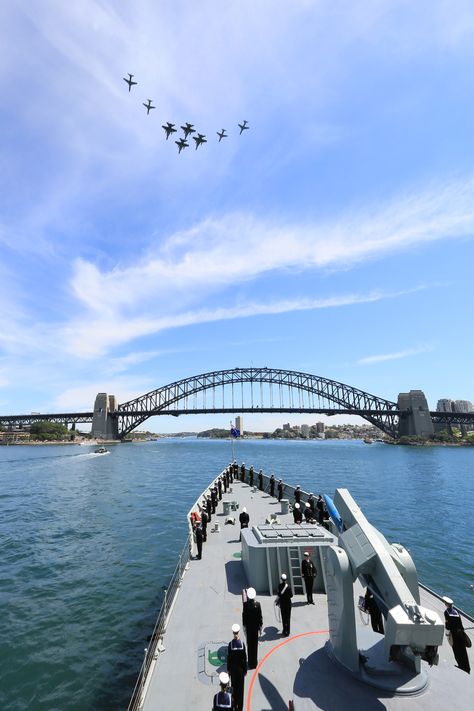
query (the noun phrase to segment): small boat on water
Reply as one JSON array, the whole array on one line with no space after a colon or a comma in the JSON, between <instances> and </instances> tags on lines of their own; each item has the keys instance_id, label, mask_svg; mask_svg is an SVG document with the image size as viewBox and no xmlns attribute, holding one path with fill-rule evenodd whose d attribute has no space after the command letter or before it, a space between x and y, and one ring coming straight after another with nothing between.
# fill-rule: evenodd
<instances>
[{"instance_id":1,"label":"small boat on water","mask_svg":"<svg viewBox=\"0 0 474 711\"><path fill-rule=\"evenodd\" d=\"M373 440L369 437L367 436L363 438L363 442L367 444L372 444Z\"/></svg>"},{"instance_id":2,"label":"small boat on water","mask_svg":"<svg viewBox=\"0 0 474 711\"><path fill-rule=\"evenodd\" d=\"M109 454L110 452L105 447L101 446L94 450L94 454Z\"/></svg>"}]
</instances>

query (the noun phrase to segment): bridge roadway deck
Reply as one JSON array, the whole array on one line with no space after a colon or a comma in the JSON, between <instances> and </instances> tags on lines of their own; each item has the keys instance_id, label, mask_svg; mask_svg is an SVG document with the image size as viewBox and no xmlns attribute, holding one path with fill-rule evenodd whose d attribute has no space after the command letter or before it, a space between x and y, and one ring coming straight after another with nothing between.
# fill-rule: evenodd
<instances>
[{"instance_id":1,"label":"bridge roadway deck","mask_svg":"<svg viewBox=\"0 0 474 711\"><path fill-rule=\"evenodd\" d=\"M330 662L324 647L328 638L327 603L325 594L314 595L316 605L308 606L304 595L294 595L291 623L291 637L281 637L281 624L275 617L274 596L259 595L264 620L263 631L259 644L259 667L246 675L244 709L248 711L286 711L289 699L294 699L297 709L307 711L382 711L386 709L397 711L466 711L470 706L472 690L471 679L467 674L455 668L452 650L446 642L440 648L440 666L430 668L430 687L420 696L408 698L384 696L382 692L360 683ZM208 642L216 643L215 648L226 646L232 636L231 627L234 622L241 624L241 591L247 584L240 556L239 525L224 525L223 505L219 501L219 507L208 528L208 541L204 544L202 560L191 560L171 613L164 639L165 650L160 654L147 683L143 711L160 711L192 709L207 711L211 709L213 696L218 689L218 673L226 669L225 664L215 667L207 665L208 676L202 673L203 650ZM250 516L250 526L263 523L269 513L277 513L282 522L292 522L292 514L282 515L278 501L259 491L254 494L247 484L234 481L232 494L224 495L224 499L238 500L241 508L246 506ZM422 604L436 610L442 617L444 606L440 600L421 588ZM209 532L217 520L220 524L220 533ZM357 583L354 587L354 600L362 592Z\"/></svg>"}]
</instances>

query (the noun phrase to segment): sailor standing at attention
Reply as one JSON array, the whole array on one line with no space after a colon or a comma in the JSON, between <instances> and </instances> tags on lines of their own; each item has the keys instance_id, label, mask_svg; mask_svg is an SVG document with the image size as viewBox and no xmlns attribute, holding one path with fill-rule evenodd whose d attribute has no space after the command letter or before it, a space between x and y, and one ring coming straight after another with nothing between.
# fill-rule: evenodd
<instances>
[{"instance_id":1,"label":"sailor standing at attention","mask_svg":"<svg viewBox=\"0 0 474 711\"><path fill-rule=\"evenodd\" d=\"M280 502L282 498L283 494L283 483L281 479L280 479L278 483L277 490L278 488L278 501Z\"/></svg>"},{"instance_id":2,"label":"sailor standing at attention","mask_svg":"<svg viewBox=\"0 0 474 711\"><path fill-rule=\"evenodd\" d=\"M311 560L309 552L305 550L304 554L304 558L302 562L301 570L305 585L307 599L307 603L314 605L313 596L313 592L314 580L316 576L316 570L314 565Z\"/></svg>"},{"instance_id":3,"label":"sailor standing at attention","mask_svg":"<svg viewBox=\"0 0 474 711\"><path fill-rule=\"evenodd\" d=\"M258 475L258 484L259 490L263 491L263 474L262 469L260 469Z\"/></svg>"},{"instance_id":4,"label":"sailor standing at attention","mask_svg":"<svg viewBox=\"0 0 474 711\"><path fill-rule=\"evenodd\" d=\"M202 556L203 534L202 528L201 527L201 523L198 523L195 530L195 534L197 549L197 560L201 560Z\"/></svg>"},{"instance_id":5,"label":"sailor standing at attention","mask_svg":"<svg viewBox=\"0 0 474 711\"><path fill-rule=\"evenodd\" d=\"M239 516L239 520L241 529L248 528L250 518L248 513L246 507L243 507L242 511ZM240 536L239 541L241 537L242 536Z\"/></svg>"},{"instance_id":6,"label":"sailor standing at attention","mask_svg":"<svg viewBox=\"0 0 474 711\"><path fill-rule=\"evenodd\" d=\"M295 490L294 495L295 503L301 504L301 489L299 485L298 485Z\"/></svg>"},{"instance_id":7,"label":"sailor standing at attention","mask_svg":"<svg viewBox=\"0 0 474 711\"><path fill-rule=\"evenodd\" d=\"M252 488L253 487L254 479L254 469L252 465L249 470L249 484Z\"/></svg>"},{"instance_id":8,"label":"sailor standing at attention","mask_svg":"<svg viewBox=\"0 0 474 711\"><path fill-rule=\"evenodd\" d=\"M270 478L270 494L272 497L274 496L275 478L274 474L272 474Z\"/></svg>"},{"instance_id":9,"label":"sailor standing at attention","mask_svg":"<svg viewBox=\"0 0 474 711\"><path fill-rule=\"evenodd\" d=\"M230 710L232 709L232 697L228 690L229 680L229 676L227 672L222 672L219 674L220 690L214 697L212 711L220 711L225 709Z\"/></svg>"},{"instance_id":10,"label":"sailor standing at attention","mask_svg":"<svg viewBox=\"0 0 474 711\"><path fill-rule=\"evenodd\" d=\"M247 671L247 657L246 648L239 636L240 631L240 627L237 623L232 626L233 638L228 645L227 662L227 668L230 675L233 693L233 711L243 711L244 687L244 682Z\"/></svg>"},{"instance_id":11,"label":"sailor standing at attention","mask_svg":"<svg viewBox=\"0 0 474 711\"><path fill-rule=\"evenodd\" d=\"M202 512L201 513L201 522L203 538L203 542L207 542L207 530L208 518L207 511L203 508Z\"/></svg>"},{"instance_id":12,"label":"sailor standing at attention","mask_svg":"<svg viewBox=\"0 0 474 711\"><path fill-rule=\"evenodd\" d=\"M242 483L245 483L245 479L246 471L245 464L243 461L240 470L240 478Z\"/></svg>"},{"instance_id":13,"label":"sailor standing at attention","mask_svg":"<svg viewBox=\"0 0 474 711\"><path fill-rule=\"evenodd\" d=\"M470 674L470 665L466 645L466 634L464 630L462 620L460 614L453 604L453 600L448 597L443 597L442 599L446 606L444 613L446 630L451 633L453 651L458 668Z\"/></svg>"},{"instance_id":14,"label":"sailor standing at attention","mask_svg":"<svg viewBox=\"0 0 474 711\"><path fill-rule=\"evenodd\" d=\"M263 626L263 618L260 604L256 599L256 590L251 587L247 589L247 600L243 603L242 622L244 629L245 627L248 652L248 669L255 669L258 664L258 636Z\"/></svg>"},{"instance_id":15,"label":"sailor standing at attention","mask_svg":"<svg viewBox=\"0 0 474 711\"><path fill-rule=\"evenodd\" d=\"M292 596L292 592L290 587L287 582L287 578L286 574L281 574L281 581L278 587L277 596L277 603L280 607L283 627L282 632L282 636L289 636L290 632L291 610L292 604L291 600Z\"/></svg>"}]
</instances>

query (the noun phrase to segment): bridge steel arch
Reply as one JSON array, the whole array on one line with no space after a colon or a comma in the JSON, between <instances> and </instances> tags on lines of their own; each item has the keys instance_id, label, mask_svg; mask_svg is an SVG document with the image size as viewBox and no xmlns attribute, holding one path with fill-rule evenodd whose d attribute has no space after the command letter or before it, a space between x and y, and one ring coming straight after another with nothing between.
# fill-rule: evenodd
<instances>
[{"instance_id":1,"label":"bridge steel arch","mask_svg":"<svg viewBox=\"0 0 474 711\"><path fill-rule=\"evenodd\" d=\"M191 414L193 410L188 408L178 409L178 404L204 391L221 389L238 384L252 384L256 383L283 386L300 393L307 393L338 405L334 410L326 408L278 408L245 407L195 409L194 412L239 412L243 411L264 412L279 411L310 412L324 412L328 414L337 414L341 412L359 415L393 437L398 435L398 420L400 412L396 403L376 396L340 382L307 373L279 369L250 367L215 371L186 378L167 385L147 393L135 399L119 404L116 411L109 414L119 419L118 433L120 438L124 437L148 418L159 415Z\"/></svg>"}]
</instances>

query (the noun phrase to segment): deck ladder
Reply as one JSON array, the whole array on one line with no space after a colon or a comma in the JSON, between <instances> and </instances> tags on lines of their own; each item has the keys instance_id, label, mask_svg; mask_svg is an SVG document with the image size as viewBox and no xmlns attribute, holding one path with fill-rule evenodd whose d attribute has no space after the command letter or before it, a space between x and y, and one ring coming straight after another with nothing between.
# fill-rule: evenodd
<instances>
[{"instance_id":1,"label":"deck ladder","mask_svg":"<svg viewBox=\"0 0 474 711\"><path fill-rule=\"evenodd\" d=\"M303 594L303 583L301 573L301 562L300 547L287 547L289 569L290 575L291 586L293 594Z\"/></svg>"}]
</instances>

